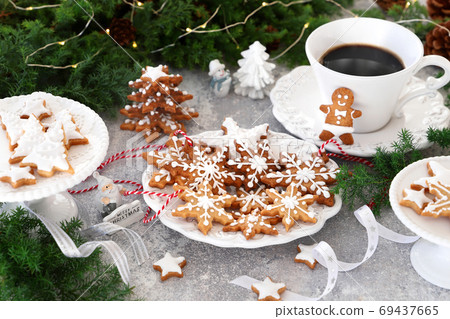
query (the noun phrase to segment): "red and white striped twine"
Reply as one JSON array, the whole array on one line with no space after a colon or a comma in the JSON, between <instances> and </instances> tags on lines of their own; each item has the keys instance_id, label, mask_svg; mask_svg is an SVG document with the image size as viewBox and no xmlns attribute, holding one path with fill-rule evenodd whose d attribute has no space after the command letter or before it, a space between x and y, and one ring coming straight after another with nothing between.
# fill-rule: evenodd
<instances>
[{"instance_id":1,"label":"red and white striped twine","mask_svg":"<svg viewBox=\"0 0 450 319\"><path fill-rule=\"evenodd\" d=\"M358 157L352 156L348 154L343 150L341 146L337 141L333 139L328 140L322 144L318 152L319 156L322 156L325 149L325 146L331 143L335 144L337 148L338 148L342 155L338 154L331 153L327 153L324 155L329 156L330 156L342 159L361 163L366 165L370 167L374 167L374 164L368 160Z\"/></svg>"},{"instance_id":2,"label":"red and white striped twine","mask_svg":"<svg viewBox=\"0 0 450 319\"><path fill-rule=\"evenodd\" d=\"M125 180L112 180L116 184L129 184L137 186L136 190L128 191L124 192L124 196L133 195L147 195L161 197L168 197L165 203L157 213L149 219L147 219L150 212L151 212L151 208L148 206L146 214L142 222L146 224L153 220L159 216L173 198L178 196L183 190L178 190L171 194L167 194L158 192L147 191L143 191L143 186L139 183L133 181ZM107 165L115 161L120 159L141 157L142 153L138 154L126 155L125 154L147 149L152 148L159 150L163 149L167 147L166 145L147 145L127 150L114 154L105 161L101 163L97 169L98 170L104 169ZM71 194L79 194L88 192L97 189L99 185L95 185L88 188L80 190L67 190ZM174 131L175 136L179 134L183 135L186 141L192 148L193 142L191 138L189 138L185 132L181 130Z\"/></svg>"}]
</instances>

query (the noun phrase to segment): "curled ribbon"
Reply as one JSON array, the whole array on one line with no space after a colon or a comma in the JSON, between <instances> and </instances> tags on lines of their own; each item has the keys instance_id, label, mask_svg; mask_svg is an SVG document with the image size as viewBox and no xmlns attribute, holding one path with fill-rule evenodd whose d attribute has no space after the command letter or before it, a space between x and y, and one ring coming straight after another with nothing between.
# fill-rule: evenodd
<instances>
[{"instance_id":1,"label":"curled ribbon","mask_svg":"<svg viewBox=\"0 0 450 319\"><path fill-rule=\"evenodd\" d=\"M408 244L416 241L421 237L417 236L408 236L399 234L388 229L377 222L370 208L366 204L354 212L355 218L366 228L368 239L367 249L362 261L354 263L343 262L338 260L334 251L329 244L323 241L318 244L313 250L313 257L323 266L328 269L328 279L327 284L321 295L317 297L311 297L305 296L286 290L283 294L283 300L288 301L316 301L321 299L332 291L336 283L339 272L348 272L360 266L372 256L376 250L379 237L398 243ZM247 276L240 276L230 282L231 283L250 290L253 284L259 282L258 280Z\"/></svg>"},{"instance_id":2,"label":"curled ribbon","mask_svg":"<svg viewBox=\"0 0 450 319\"><path fill-rule=\"evenodd\" d=\"M114 263L117 267L123 281L128 285L130 281L130 271L127 259L122 249L114 242L110 240L106 241L93 241L87 242L78 247L75 244L71 238L55 223L36 213L28 207L24 202L20 204L32 215L38 218L44 225L50 233L63 254L67 257L72 258L84 258L90 256L97 247L101 246L106 249L113 259ZM141 263L148 259L148 253L139 235L133 231L114 224L107 223L103 223L94 226L87 230L92 234L97 235L111 234L118 231L124 231L132 244L133 249L138 263Z\"/></svg>"}]
</instances>

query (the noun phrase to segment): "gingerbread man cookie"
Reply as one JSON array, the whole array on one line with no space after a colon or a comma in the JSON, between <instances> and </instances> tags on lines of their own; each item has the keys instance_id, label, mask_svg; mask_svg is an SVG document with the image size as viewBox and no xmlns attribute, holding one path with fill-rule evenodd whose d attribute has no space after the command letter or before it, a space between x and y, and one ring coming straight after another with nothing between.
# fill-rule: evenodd
<instances>
[{"instance_id":1,"label":"gingerbread man cookie","mask_svg":"<svg viewBox=\"0 0 450 319\"><path fill-rule=\"evenodd\" d=\"M351 90L347 88L342 87L335 90L332 95L332 105L321 105L320 110L326 114L325 123L323 126L323 130L319 136L320 139L326 141L336 136L338 136L344 144L350 145L354 143L354 140L352 134L354 130L353 125L353 119L360 117L363 113L361 111L351 108L354 101L354 96Z\"/></svg>"}]
</instances>

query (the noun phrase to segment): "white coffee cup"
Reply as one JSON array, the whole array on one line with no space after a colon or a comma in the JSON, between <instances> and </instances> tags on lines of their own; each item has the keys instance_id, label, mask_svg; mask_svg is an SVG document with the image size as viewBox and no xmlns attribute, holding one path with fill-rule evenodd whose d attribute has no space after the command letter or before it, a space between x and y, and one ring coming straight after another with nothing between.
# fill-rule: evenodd
<instances>
[{"instance_id":1,"label":"white coffee cup","mask_svg":"<svg viewBox=\"0 0 450 319\"><path fill-rule=\"evenodd\" d=\"M333 21L323 25L312 32L306 41L305 50L322 94L323 104L330 104L332 94L338 87L345 87L352 90L355 99L352 107L361 111L363 115L353 121L354 132L359 133L372 132L378 130L388 123L393 116L401 116L403 106L410 100L421 95L428 95L433 96L437 94L437 90L447 84L450 80L450 62L443 57L434 55L423 56L424 52L423 45L419 38L411 31L395 23L379 19L358 17ZM385 75L373 76L356 76L337 72L326 67L319 62L324 53L335 47L347 44L362 44L380 47L392 52L402 60L405 68L397 72ZM444 75L438 79L431 77L427 79L425 87L401 96L400 95L408 80L417 72L425 66L438 66L444 70Z\"/></svg>"}]
</instances>

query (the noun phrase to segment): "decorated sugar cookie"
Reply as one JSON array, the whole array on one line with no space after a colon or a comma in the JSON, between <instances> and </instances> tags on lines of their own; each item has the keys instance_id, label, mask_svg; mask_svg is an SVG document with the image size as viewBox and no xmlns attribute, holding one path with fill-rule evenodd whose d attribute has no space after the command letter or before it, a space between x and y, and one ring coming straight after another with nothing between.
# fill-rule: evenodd
<instances>
[{"instance_id":1,"label":"decorated sugar cookie","mask_svg":"<svg viewBox=\"0 0 450 319\"><path fill-rule=\"evenodd\" d=\"M437 217L443 216L450 217L450 180L446 183L438 181L439 182L427 182L431 194L435 195L435 199L426 206L423 210L422 215L428 216Z\"/></svg>"},{"instance_id":2,"label":"decorated sugar cookie","mask_svg":"<svg viewBox=\"0 0 450 319\"><path fill-rule=\"evenodd\" d=\"M178 197L187 203L179 206L177 208L172 210L172 216L181 217L185 218L190 217L196 218L199 230L205 235L207 234L212 227L212 222L218 222L226 226L234 221L233 216L224 210L227 208L235 201L236 197L228 194L218 195L213 195L211 185L204 183L198 186L198 191L194 191L189 187L174 184L174 190L184 190Z\"/></svg>"},{"instance_id":3,"label":"decorated sugar cookie","mask_svg":"<svg viewBox=\"0 0 450 319\"><path fill-rule=\"evenodd\" d=\"M26 100L22 111L21 112L21 116L24 120L28 118L32 115L36 116L37 119L41 120L45 118L49 117L53 114L52 113L46 106L46 102L44 99L40 98L35 98L37 99L30 99Z\"/></svg>"},{"instance_id":4,"label":"decorated sugar cookie","mask_svg":"<svg viewBox=\"0 0 450 319\"><path fill-rule=\"evenodd\" d=\"M336 180L337 169L327 167L322 157L314 156L304 160L299 155L290 153L282 152L280 160L280 164L285 166L285 170L269 173L261 178L262 182L272 187L280 186L284 187L288 187L291 183L295 184L302 194L311 194L317 196L317 202L329 206L334 206L334 196L327 186L333 184Z\"/></svg>"},{"instance_id":5,"label":"decorated sugar cookie","mask_svg":"<svg viewBox=\"0 0 450 319\"><path fill-rule=\"evenodd\" d=\"M45 140L45 135L44 128L39 120L33 115L24 121L26 122L24 128L24 132L17 141L17 145L14 149L9 161L12 164L18 163L22 161L24 157L30 154L34 147L39 144Z\"/></svg>"},{"instance_id":6,"label":"decorated sugar cookie","mask_svg":"<svg viewBox=\"0 0 450 319\"><path fill-rule=\"evenodd\" d=\"M315 202L318 196L309 194L305 195L301 195L294 183L287 187L287 189L281 193L274 189L267 189L266 191L269 197L273 200L273 204L268 205L266 209L261 212L262 215L267 216L278 216L282 217L282 222L284 225L287 232L290 228L295 225L296 221L300 220L304 222L316 223L315 213L307 207Z\"/></svg>"},{"instance_id":7,"label":"decorated sugar cookie","mask_svg":"<svg viewBox=\"0 0 450 319\"><path fill-rule=\"evenodd\" d=\"M318 137L322 140L327 141L335 136L339 137L344 144L350 145L354 143L354 140L352 134L354 130L353 125L353 120L361 116L362 112L351 107L354 101L354 97L353 92L349 89L341 87L335 90L332 95L332 105L321 105L320 110L326 114L325 123L323 126L323 130Z\"/></svg>"},{"instance_id":8,"label":"decorated sugar cookie","mask_svg":"<svg viewBox=\"0 0 450 319\"><path fill-rule=\"evenodd\" d=\"M308 245L300 244L297 247L298 253L294 259L294 261L298 263L302 263L306 264L309 268L314 269L317 263L317 260L315 260L312 253L314 249L318 244L316 243L312 245Z\"/></svg>"},{"instance_id":9,"label":"decorated sugar cookie","mask_svg":"<svg viewBox=\"0 0 450 319\"><path fill-rule=\"evenodd\" d=\"M411 188L417 190L424 189L428 189L428 182L445 181L449 181L446 183L450 183L450 169L435 161L429 161L427 164L427 169L429 176L423 177L417 180L412 183Z\"/></svg>"},{"instance_id":10,"label":"decorated sugar cookie","mask_svg":"<svg viewBox=\"0 0 450 319\"><path fill-rule=\"evenodd\" d=\"M24 185L29 185L36 184L36 179L33 174L33 170L28 167L11 166L4 169L0 169L0 181L9 183L12 187L17 188Z\"/></svg>"},{"instance_id":11,"label":"decorated sugar cookie","mask_svg":"<svg viewBox=\"0 0 450 319\"><path fill-rule=\"evenodd\" d=\"M421 190L417 190L407 188L402 191L403 197L400 201L400 205L410 207L418 214L422 214L423 209L433 200L425 194L425 190L423 187Z\"/></svg>"},{"instance_id":12,"label":"decorated sugar cookie","mask_svg":"<svg viewBox=\"0 0 450 319\"><path fill-rule=\"evenodd\" d=\"M280 220L277 218L273 219L266 217L261 215L259 209L256 209L249 214L242 215L235 221L229 225L224 227L223 230L225 232L229 232L242 231L242 232L247 240L251 239L257 234L261 233L271 235L278 235L278 232L276 228L272 226L272 220L275 224Z\"/></svg>"},{"instance_id":13,"label":"decorated sugar cookie","mask_svg":"<svg viewBox=\"0 0 450 319\"><path fill-rule=\"evenodd\" d=\"M178 257L174 257L167 251L164 257L152 265L154 269L161 272L161 280L164 281L171 277L175 277L182 278L184 275L182 269L186 264L186 260L183 256Z\"/></svg>"},{"instance_id":14,"label":"decorated sugar cookie","mask_svg":"<svg viewBox=\"0 0 450 319\"><path fill-rule=\"evenodd\" d=\"M258 187L262 177L275 170L280 168L276 159L271 154L270 148L267 140L263 140L258 143L256 151L252 151L246 144L237 142L235 143L237 152L240 156L233 160L233 159L228 160L227 165L234 170L243 174L244 178L243 187L247 190Z\"/></svg>"},{"instance_id":15,"label":"decorated sugar cookie","mask_svg":"<svg viewBox=\"0 0 450 319\"><path fill-rule=\"evenodd\" d=\"M79 145L88 144L89 142L87 138L81 134L79 127L77 126L73 117L67 110L62 110L55 115L55 122L49 125L62 125L64 131L65 139L65 145L67 149L74 145Z\"/></svg>"},{"instance_id":16,"label":"decorated sugar cookie","mask_svg":"<svg viewBox=\"0 0 450 319\"><path fill-rule=\"evenodd\" d=\"M36 169L39 175L45 177L50 177L57 171L66 172L74 175L74 171L68 160L68 154L64 143L65 139L64 133L62 125L50 127L44 135L43 141L33 146L31 152L21 160L20 166L24 167L28 166Z\"/></svg>"},{"instance_id":17,"label":"decorated sugar cookie","mask_svg":"<svg viewBox=\"0 0 450 319\"><path fill-rule=\"evenodd\" d=\"M258 301L281 301L281 295L286 289L286 285L283 283L274 283L270 277L266 277L263 282L254 283L251 287L252 291L258 294Z\"/></svg>"},{"instance_id":18,"label":"decorated sugar cookie","mask_svg":"<svg viewBox=\"0 0 450 319\"><path fill-rule=\"evenodd\" d=\"M2 125L2 129L6 131L6 135L9 141L10 149L12 151L17 147L17 143L19 139L24 133L24 128L26 125L26 120L20 118L17 114L6 112L0 114L0 120Z\"/></svg>"},{"instance_id":19,"label":"decorated sugar cookie","mask_svg":"<svg viewBox=\"0 0 450 319\"><path fill-rule=\"evenodd\" d=\"M247 214L255 209L259 209L261 210L265 209L270 202L271 201L269 197L265 191L265 188L262 184L258 189L254 190L247 191L241 188L236 191L237 200L233 203L233 207L240 208L240 212L243 214Z\"/></svg>"}]
</instances>

